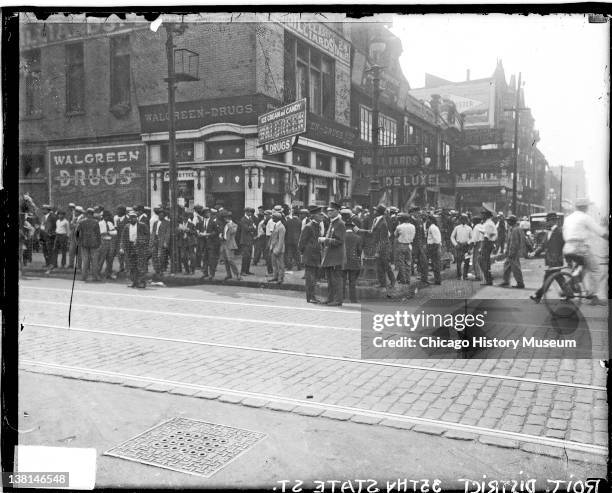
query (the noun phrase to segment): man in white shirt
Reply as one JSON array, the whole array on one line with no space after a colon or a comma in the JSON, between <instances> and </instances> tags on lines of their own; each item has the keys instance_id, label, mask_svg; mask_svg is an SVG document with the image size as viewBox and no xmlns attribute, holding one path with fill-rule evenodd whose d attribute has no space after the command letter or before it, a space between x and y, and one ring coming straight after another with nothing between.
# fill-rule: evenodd
<instances>
[{"instance_id":1,"label":"man in white shirt","mask_svg":"<svg viewBox=\"0 0 612 493\"><path fill-rule=\"evenodd\" d=\"M482 241L480 251L480 268L483 278L481 285L492 285L493 283L491 271L491 255L495 247L495 243L497 240L497 228L492 219L493 211L485 208L482 212L482 217L484 218L484 222L482 226Z\"/></svg>"},{"instance_id":2,"label":"man in white shirt","mask_svg":"<svg viewBox=\"0 0 612 493\"><path fill-rule=\"evenodd\" d=\"M434 284L439 285L441 284L441 243L442 241L440 229L438 228L436 218L430 215L427 220L427 255L432 264L432 268L434 275Z\"/></svg>"},{"instance_id":3,"label":"man in white shirt","mask_svg":"<svg viewBox=\"0 0 612 493\"><path fill-rule=\"evenodd\" d=\"M412 268L412 244L414 240L416 232L416 228L409 220L409 215L403 212L398 214L399 223L395 230L394 235L397 241L397 256L396 260L399 273L397 281L406 285L410 283L410 276Z\"/></svg>"},{"instance_id":4,"label":"man in white shirt","mask_svg":"<svg viewBox=\"0 0 612 493\"><path fill-rule=\"evenodd\" d=\"M64 210L60 210L58 213L58 218L56 221L54 249L53 250L54 260L53 265L57 265L57 258L60 251L62 255L61 262L61 268L64 269L66 264L66 256L68 248L68 241L70 230L70 225L68 219L66 219Z\"/></svg>"},{"instance_id":5,"label":"man in white shirt","mask_svg":"<svg viewBox=\"0 0 612 493\"><path fill-rule=\"evenodd\" d=\"M587 214L588 208L590 203L588 199L584 198L580 198L576 200L576 210L564 220L563 229L563 235L565 242L562 253L566 256L570 255L580 257L584 263L583 279L584 287L590 297L595 298L599 288L597 280L598 264L599 263L590 246L598 237L608 240L608 233L602 226L598 225L592 217Z\"/></svg>"},{"instance_id":6,"label":"man in white shirt","mask_svg":"<svg viewBox=\"0 0 612 493\"><path fill-rule=\"evenodd\" d=\"M102 217L98 222L100 230L101 243L100 247L97 251L97 262L94 262L94 265L97 269L98 274L101 278L103 264L106 263L105 276L106 279L116 278L112 271L115 251L115 239L117 235L117 231L113 221L113 217L110 211L104 210L102 213Z\"/></svg>"},{"instance_id":7,"label":"man in white shirt","mask_svg":"<svg viewBox=\"0 0 612 493\"><path fill-rule=\"evenodd\" d=\"M461 267L463 263L463 279L467 280L470 262L469 257L469 252L472 242L472 228L467 223L467 216L463 213L459 219L459 223L452 231L450 239L453 246L456 252L456 273L457 279L461 279L462 275L462 271Z\"/></svg>"}]
</instances>

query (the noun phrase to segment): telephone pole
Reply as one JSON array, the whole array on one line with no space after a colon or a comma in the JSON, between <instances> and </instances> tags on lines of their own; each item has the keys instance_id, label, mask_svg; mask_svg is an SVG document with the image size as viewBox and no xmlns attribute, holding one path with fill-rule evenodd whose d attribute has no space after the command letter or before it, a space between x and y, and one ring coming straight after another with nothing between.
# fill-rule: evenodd
<instances>
[{"instance_id":1,"label":"telephone pole","mask_svg":"<svg viewBox=\"0 0 612 493\"><path fill-rule=\"evenodd\" d=\"M522 74L519 72L516 94L515 106L512 108L505 108L505 111L510 111L514 113L514 131L513 154L513 175L512 198L512 213L517 216L517 186L518 164L518 154L519 132L519 119L520 111L527 111L531 108L524 107L520 107L521 78Z\"/></svg>"}]
</instances>

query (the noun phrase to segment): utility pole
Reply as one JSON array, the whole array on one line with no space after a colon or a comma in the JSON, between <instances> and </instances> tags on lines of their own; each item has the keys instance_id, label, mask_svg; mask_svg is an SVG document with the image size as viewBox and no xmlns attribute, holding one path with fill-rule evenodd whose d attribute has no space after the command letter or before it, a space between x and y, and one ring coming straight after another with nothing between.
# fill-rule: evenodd
<instances>
[{"instance_id":1,"label":"utility pole","mask_svg":"<svg viewBox=\"0 0 612 493\"><path fill-rule=\"evenodd\" d=\"M562 204L563 196L563 165L561 165L560 168L560 185L559 204L559 212L563 212Z\"/></svg>"},{"instance_id":2,"label":"utility pole","mask_svg":"<svg viewBox=\"0 0 612 493\"><path fill-rule=\"evenodd\" d=\"M370 208L374 208L377 204L379 188L380 184L376 176L378 172L378 157L379 135L379 110L380 88L380 74L382 67L375 65L370 69L372 72L373 92L372 125L371 133L372 143L372 170L369 189L369 194Z\"/></svg>"},{"instance_id":3,"label":"utility pole","mask_svg":"<svg viewBox=\"0 0 612 493\"><path fill-rule=\"evenodd\" d=\"M170 270L171 274L175 274L177 267L177 249L176 240L178 223L177 196L177 180L176 143L176 135L174 115L175 109L175 94L174 51L175 47L173 41L174 27L174 23L165 23L167 35L166 47L168 67L168 75L167 79L168 87L168 117L169 139L168 151L169 169L169 185L170 217L171 233L170 238L171 260Z\"/></svg>"},{"instance_id":4,"label":"utility pole","mask_svg":"<svg viewBox=\"0 0 612 493\"><path fill-rule=\"evenodd\" d=\"M520 107L521 73L519 73L515 104L514 108L504 108L505 111L513 112L514 116L514 131L513 154L513 176L512 199L512 213L516 216L518 212L517 207L517 192L518 158L519 126L519 119L520 111L528 111L531 109L527 107Z\"/></svg>"}]
</instances>

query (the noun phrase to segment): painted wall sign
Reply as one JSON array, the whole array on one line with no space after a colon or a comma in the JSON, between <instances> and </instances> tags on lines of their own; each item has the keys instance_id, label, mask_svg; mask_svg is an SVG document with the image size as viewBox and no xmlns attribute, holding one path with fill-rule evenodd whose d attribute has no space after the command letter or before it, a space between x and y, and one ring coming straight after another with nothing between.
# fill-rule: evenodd
<instances>
[{"instance_id":1,"label":"painted wall sign","mask_svg":"<svg viewBox=\"0 0 612 493\"><path fill-rule=\"evenodd\" d=\"M210 99L182 102L176 102L174 114L176 131L198 129L214 123L233 123L243 125L250 125L257 124L258 116L267 112L279 106L278 101L263 95L242 96ZM141 131L145 133L168 132L168 113L167 104L140 106Z\"/></svg>"},{"instance_id":2,"label":"painted wall sign","mask_svg":"<svg viewBox=\"0 0 612 493\"><path fill-rule=\"evenodd\" d=\"M334 121L325 119L309 112L308 117L306 137L322 142L344 148L352 148L357 137L357 130L340 124Z\"/></svg>"},{"instance_id":3,"label":"painted wall sign","mask_svg":"<svg viewBox=\"0 0 612 493\"><path fill-rule=\"evenodd\" d=\"M417 167L422 164L421 151L420 147L415 145L398 145L400 146L381 147L378 149L377 162L377 167ZM372 146L366 146L355 151L356 161L362 166L372 166Z\"/></svg>"},{"instance_id":4,"label":"painted wall sign","mask_svg":"<svg viewBox=\"0 0 612 493\"><path fill-rule=\"evenodd\" d=\"M300 100L273 110L258 117L258 142L260 145L298 135L302 134L306 132L306 98Z\"/></svg>"},{"instance_id":5,"label":"painted wall sign","mask_svg":"<svg viewBox=\"0 0 612 493\"><path fill-rule=\"evenodd\" d=\"M467 129L462 132L462 143L465 145L479 145L499 143L503 142L504 138L504 129L476 128L472 129Z\"/></svg>"},{"instance_id":6,"label":"painted wall sign","mask_svg":"<svg viewBox=\"0 0 612 493\"><path fill-rule=\"evenodd\" d=\"M197 176L195 171L191 170L178 170L177 175L177 180L180 181L186 181L193 180ZM164 181L169 183L170 179L169 171L165 171L164 174Z\"/></svg>"},{"instance_id":7,"label":"painted wall sign","mask_svg":"<svg viewBox=\"0 0 612 493\"><path fill-rule=\"evenodd\" d=\"M321 23L313 22L304 22L300 20L300 14L288 14L287 16L290 20L281 23L286 29L313 44L336 59L350 66L351 54L351 46L349 42L341 37L328 27Z\"/></svg>"},{"instance_id":8,"label":"painted wall sign","mask_svg":"<svg viewBox=\"0 0 612 493\"><path fill-rule=\"evenodd\" d=\"M86 38L126 32L136 29L144 29L148 28L148 23L128 22L89 22L85 23L79 22L26 22L20 23L19 42L21 50L35 48L43 46Z\"/></svg>"},{"instance_id":9,"label":"painted wall sign","mask_svg":"<svg viewBox=\"0 0 612 493\"><path fill-rule=\"evenodd\" d=\"M145 146L141 144L122 145L49 150L49 161L50 200L55 204L65 206L71 202L84 206L98 205L99 204L113 208L120 204L129 205L144 203L146 199L146 169Z\"/></svg>"}]
</instances>

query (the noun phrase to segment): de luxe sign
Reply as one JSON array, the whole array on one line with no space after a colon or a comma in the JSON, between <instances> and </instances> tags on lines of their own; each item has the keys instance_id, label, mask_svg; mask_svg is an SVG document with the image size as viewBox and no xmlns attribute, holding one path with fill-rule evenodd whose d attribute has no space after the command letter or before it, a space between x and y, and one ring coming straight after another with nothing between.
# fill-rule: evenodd
<instances>
[{"instance_id":1,"label":"de luxe sign","mask_svg":"<svg viewBox=\"0 0 612 493\"><path fill-rule=\"evenodd\" d=\"M113 208L120 204L133 205L146 202L146 162L144 144L127 145L107 146L50 150L49 155L50 198L53 203L62 206L72 202L84 206L101 204Z\"/></svg>"}]
</instances>

